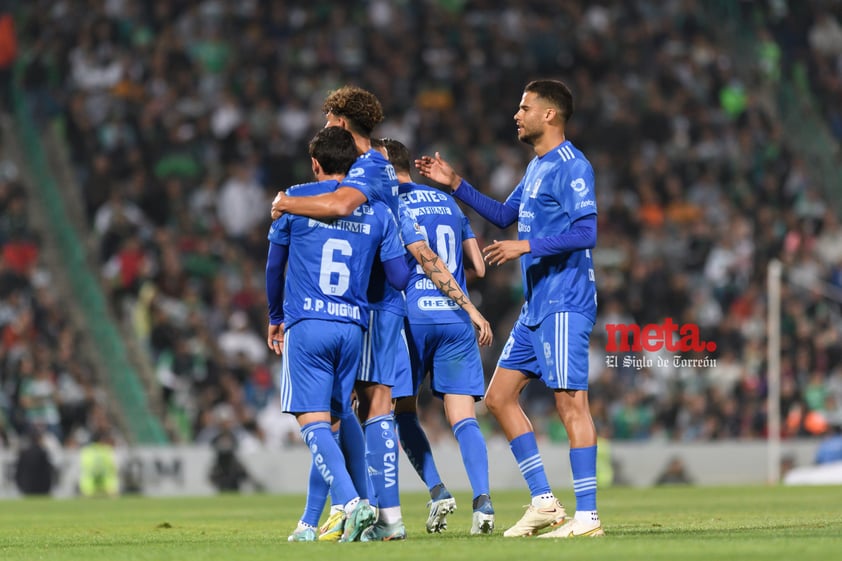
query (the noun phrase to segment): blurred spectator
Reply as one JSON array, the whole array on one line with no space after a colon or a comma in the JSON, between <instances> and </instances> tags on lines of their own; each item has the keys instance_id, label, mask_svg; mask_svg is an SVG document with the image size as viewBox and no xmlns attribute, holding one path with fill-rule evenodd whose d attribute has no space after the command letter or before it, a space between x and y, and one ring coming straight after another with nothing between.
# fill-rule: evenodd
<instances>
[{"instance_id":1,"label":"blurred spectator","mask_svg":"<svg viewBox=\"0 0 842 561\"><path fill-rule=\"evenodd\" d=\"M263 363L268 355L267 347L264 340L258 336L256 332L250 328L248 317L246 313L240 310L235 310L230 317L228 324L229 329L223 332L220 336L218 342L220 348L229 365L234 365L242 360L255 364Z\"/></svg>"},{"instance_id":2,"label":"blurred spectator","mask_svg":"<svg viewBox=\"0 0 842 561\"><path fill-rule=\"evenodd\" d=\"M237 239L242 238L257 225L265 221L266 196L252 176L253 172L249 167L242 163L232 163L231 168L231 173L228 179L224 181L220 189L217 211L222 225L229 237Z\"/></svg>"},{"instance_id":3,"label":"blurred spectator","mask_svg":"<svg viewBox=\"0 0 842 561\"><path fill-rule=\"evenodd\" d=\"M17 37L15 29L14 19L12 13L6 10L4 5L0 7L0 113L11 114L12 106L12 91L13 69L18 53Z\"/></svg>"},{"instance_id":4,"label":"blurred spectator","mask_svg":"<svg viewBox=\"0 0 842 561\"><path fill-rule=\"evenodd\" d=\"M692 484L692 478L687 474L685 465L683 461L680 457L674 457L669 460L667 465L656 480L655 485L683 485Z\"/></svg>"},{"instance_id":5,"label":"blurred spectator","mask_svg":"<svg viewBox=\"0 0 842 561\"><path fill-rule=\"evenodd\" d=\"M33 360L31 368L22 369L19 373L23 376L20 383L19 396L20 404L24 412L24 419L28 425L44 427L60 440L63 438L57 403L57 389L54 381L55 375L47 364L35 364Z\"/></svg>"},{"instance_id":6,"label":"blurred spectator","mask_svg":"<svg viewBox=\"0 0 842 561\"><path fill-rule=\"evenodd\" d=\"M209 417L201 431L197 435L196 439L197 443L212 444L218 440L223 439L220 445L225 450L236 448L240 453L248 453L261 447L260 441L241 421L235 409L230 404L223 402L213 408L208 416Z\"/></svg>"},{"instance_id":7,"label":"blurred spectator","mask_svg":"<svg viewBox=\"0 0 842 561\"><path fill-rule=\"evenodd\" d=\"M294 416L282 411L280 401L280 396L276 395L270 399L266 405L260 412L256 420L264 439L264 443L267 449L277 450L292 445L303 444L298 423Z\"/></svg>"},{"instance_id":8,"label":"blurred spectator","mask_svg":"<svg viewBox=\"0 0 842 561\"><path fill-rule=\"evenodd\" d=\"M821 464L837 462L842 462L842 423L837 422L833 429L833 433L824 438L821 442L816 452L815 461L816 464Z\"/></svg>"},{"instance_id":9,"label":"blurred spectator","mask_svg":"<svg viewBox=\"0 0 842 561\"><path fill-rule=\"evenodd\" d=\"M219 491L224 492L239 491L244 483L249 483L259 490L262 486L253 479L237 455L248 451L247 437L242 429L235 426L233 414L226 406L220 406L217 411L218 424L210 437L209 443L215 452L215 457L210 476L210 480Z\"/></svg>"},{"instance_id":10,"label":"blurred spectator","mask_svg":"<svg viewBox=\"0 0 842 561\"><path fill-rule=\"evenodd\" d=\"M54 463L47 448L44 434L40 428L33 426L28 433L22 440L19 447L19 452L15 469L15 479L19 492L24 495L49 495L54 483Z\"/></svg>"},{"instance_id":11,"label":"blurred spectator","mask_svg":"<svg viewBox=\"0 0 842 561\"><path fill-rule=\"evenodd\" d=\"M0 403L0 450L7 451L12 449L14 443L5 412L8 410L8 404ZM0 398L4 397L0 392Z\"/></svg>"},{"instance_id":12,"label":"blurred spectator","mask_svg":"<svg viewBox=\"0 0 842 561\"><path fill-rule=\"evenodd\" d=\"M814 52L822 56L842 54L842 26L832 12L820 11L815 14L814 24L809 30L808 38L810 46Z\"/></svg>"},{"instance_id":13,"label":"blurred spectator","mask_svg":"<svg viewBox=\"0 0 842 561\"><path fill-rule=\"evenodd\" d=\"M105 496L110 497L118 496L119 490L118 466L113 444L110 438L104 433L95 433L88 444L81 447L79 454L79 490L82 496L87 497Z\"/></svg>"}]
</instances>

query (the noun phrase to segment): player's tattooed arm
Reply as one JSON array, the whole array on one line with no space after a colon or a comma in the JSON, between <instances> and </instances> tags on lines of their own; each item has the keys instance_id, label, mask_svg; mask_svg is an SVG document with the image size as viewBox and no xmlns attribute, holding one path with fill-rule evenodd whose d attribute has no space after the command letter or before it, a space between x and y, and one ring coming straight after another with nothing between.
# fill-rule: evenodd
<instances>
[{"instance_id":1,"label":"player's tattooed arm","mask_svg":"<svg viewBox=\"0 0 842 561\"><path fill-rule=\"evenodd\" d=\"M472 303L461 289L453 276L438 256L426 242L419 241L406 245L407 249L421 266L425 273L441 293L455 302L467 312L477 332L478 341L481 346L487 346L491 344L493 335L489 323Z\"/></svg>"},{"instance_id":2,"label":"player's tattooed arm","mask_svg":"<svg viewBox=\"0 0 842 561\"><path fill-rule=\"evenodd\" d=\"M468 299L459 286L455 284L455 279L451 274L441 267L442 263L438 255L434 253L429 246L422 246L420 252L420 261L422 268L442 293L462 307L469 303Z\"/></svg>"}]
</instances>

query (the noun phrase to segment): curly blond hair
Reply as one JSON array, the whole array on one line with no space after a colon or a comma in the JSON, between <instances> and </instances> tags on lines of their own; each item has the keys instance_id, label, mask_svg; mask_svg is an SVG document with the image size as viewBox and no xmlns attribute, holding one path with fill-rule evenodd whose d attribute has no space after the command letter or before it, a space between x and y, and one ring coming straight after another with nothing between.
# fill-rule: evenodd
<instances>
[{"instance_id":1,"label":"curly blond hair","mask_svg":"<svg viewBox=\"0 0 842 561\"><path fill-rule=\"evenodd\" d=\"M328 94L323 105L324 114L332 113L348 120L352 131L368 137L376 125L383 121L384 117L382 106L376 96L367 90L354 86L344 86Z\"/></svg>"}]
</instances>

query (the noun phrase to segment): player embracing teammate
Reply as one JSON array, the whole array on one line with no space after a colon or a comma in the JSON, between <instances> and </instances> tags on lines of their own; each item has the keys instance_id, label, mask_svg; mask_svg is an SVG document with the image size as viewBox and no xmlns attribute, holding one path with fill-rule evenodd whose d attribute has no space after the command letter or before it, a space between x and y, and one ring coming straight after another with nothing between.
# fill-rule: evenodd
<instances>
[{"instance_id":1,"label":"player embracing teammate","mask_svg":"<svg viewBox=\"0 0 842 561\"><path fill-rule=\"evenodd\" d=\"M343 533L346 540L375 541L403 539L406 535L401 513L398 486L397 439L392 400L393 395L411 395L411 370L405 331L406 307L403 294L387 282L382 268L375 262L368 288L369 319L355 389L359 401L358 414L363 424L366 463L371 485L370 493L359 484L357 490L361 497L368 494L371 504L377 508L377 519L372 525L367 517L363 523L366 527L350 536L346 530L340 531L350 515L346 508L335 517L336 524L325 529L326 538L337 537ZM394 169L387 159L371 145L371 131L383 118L381 105L373 94L359 88L347 86L330 93L323 105L328 127L340 127L350 132L360 155L333 191L312 196L290 196L280 192L271 206L273 218L289 215L303 216L319 221L330 222L350 215L363 203L382 202L400 222L401 241L440 292L465 310L477 332L480 344L491 344L490 325L467 298L458 283L439 257L429 246L418 228L406 223L408 215L398 196L398 184ZM319 478L311 477L308 495L324 493ZM344 417L339 429L341 440L342 425L352 423Z\"/></svg>"},{"instance_id":2,"label":"player embracing teammate","mask_svg":"<svg viewBox=\"0 0 842 561\"><path fill-rule=\"evenodd\" d=\"M548 527L559 527L538 537L602 536L603 531L596 507L596 434L588 405L588 344L596 313L596 291L591 254L596 241L596 205L593 170L587 159L565 136L565 126L573 111L572 94L562 82L540 79L527 84L515 117L519 139L532 146L536 154L519 184L503 204L474 191L438 154L414 162L424 176L451 188L455 196L502 229L518 221L518 240L496 241L484 250L486 263L496 266L517 258L521 263L525 302L502 353L485 397L487 406L501 426L533 498L523 517L503 534L507 537L534 535ZM460 372L442 353L437 360L428 350L440 345L442 330L429 328L417 319L434 308L452 312L460 318L452 324L465 345L465 316L456 310L461 307L478 333L480 345L490 342L490 328L464 295L464 278L455 279L448 260L456 253L455 244L471 237L467 228L456 235L447 230L425 233L438 252L434 253L423 238L401 240L439 293L410 301L418 310L410 312L410 336L416 380L430 370L434 392L445 397L445 409L463 455L475 496L472 533L490 533L495 521L488 490L487 453L473 413L474 400L482 394L468 379L452 374ZM383 306L380 299L393 288L374 270L368 293L372 313L357 386L365 437L366 455L378 520L366 514L357 524L347 502L339 518L363 541L400 539L406 536L400 513L396 467L393 488L383 483L385 445L396 434L391 397L408 397L413 405L415 387L407 394L403 388L409 368L403 365L403 317L378 318L379 312L400 316L397 306ZM366 91L347 87L330 94L324 105L329 124L349 129L361 155L336 189L323 195L303 197L279 195L273 203L273 217L288 213L328 221L348 214L365 202L382 201L403 224L400 230L405 239L413 235L406 222L421 215L416 207L413 216L397 202L398 187L393 167L371 148L369 133L382 117L375 97ZM577 512L571 519L550 489L532 427L518 400L523 387L537 377L554 392L557 412L570 437L570 458ZM443 489L416 418L400 424L400 438L420 475L431 488L431 510L427 531L440 531L453 504L449 495L434 496ZM377 341L387 343L389 352L377 356ZM415 411L413 406L402 407L399 399L398 416ZM462 367L466 373L476 370L471 358ZM430 288L417 278L412 287ZM334 505L346 499L342 497L334 496Z\"/></svg>"}]
</instances>

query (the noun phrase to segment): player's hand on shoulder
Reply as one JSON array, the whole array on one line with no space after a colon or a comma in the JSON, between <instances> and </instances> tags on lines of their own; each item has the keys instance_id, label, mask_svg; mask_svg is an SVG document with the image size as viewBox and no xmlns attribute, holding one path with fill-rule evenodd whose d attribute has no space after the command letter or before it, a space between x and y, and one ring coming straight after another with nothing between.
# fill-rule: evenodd
<instances>
[{"instance_id":1,"label":"player's hand on shoulder","mask_svg":"<svg viewBox=\"0 0 842 561\"><path fill-rule=\"evenodd\" d=\"M271 209L271 217L274 221L283 214L282 199L286 196L283 191L278 191L277 196L273 199Z\"/></svg>"}]
</instances>

